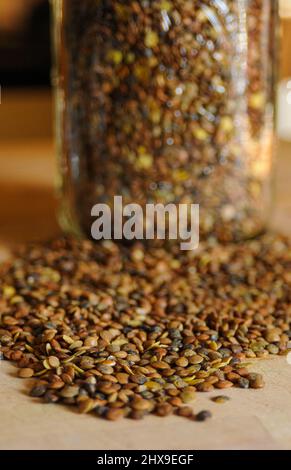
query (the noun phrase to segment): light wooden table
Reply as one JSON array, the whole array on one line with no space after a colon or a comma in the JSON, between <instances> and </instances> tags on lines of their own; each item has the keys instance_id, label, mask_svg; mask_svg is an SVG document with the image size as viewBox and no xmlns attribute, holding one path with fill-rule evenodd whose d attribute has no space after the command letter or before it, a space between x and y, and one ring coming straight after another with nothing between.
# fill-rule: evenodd
<instances>
[{"instance_id":1,"label":"light wooden table","mask_svg":"<svg viewBox=\"0 0 291 470\"><path fill-rule=\"evenodd\" d=\"M11 364L1 361L0 366L0 449L199 449L291 449L291 366L284 357L255 362L253 369L265 374L267 384L265 389L245 391L237 389L226 391L232 400L221 406L210 401L210 397L216 394L199 394L194 405L195 410L210 409L213 413L213 419L205 423L195 423L174 416L166 419L151 416L139 423L127 420L115 423L105 422L93 416L81 416L67 407L40 404L26 394L27 383L15 377L15 369ZM18 143L12 142L0 143L0 257L4 258L8 253L10 245L17 241L27 240L33 237L45 238L58 233L55 215L55 203L52 191L54 167L52 146L50 141L45 139L38 141L34 139ZM285 231L291 233L291 146L281 144L278 173L278 202L273 224Z\"/></svg>"}]
</instances>

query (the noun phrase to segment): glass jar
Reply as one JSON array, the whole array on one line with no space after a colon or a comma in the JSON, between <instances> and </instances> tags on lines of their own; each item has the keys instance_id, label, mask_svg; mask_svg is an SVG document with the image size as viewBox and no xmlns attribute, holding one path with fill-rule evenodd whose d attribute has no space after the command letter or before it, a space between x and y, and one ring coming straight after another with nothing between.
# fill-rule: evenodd
<instances>
[{"instance_id":1,"label":"glass jar","mask_svg":"<svg viewBox=\"0 0 291 470\"><path fill-rule=\"evenodd\" d=\"M62 224L77 233L89 234L92 222L91 209L98 202L111 204L115 195L122 196L124 203L200 204L200 231L202 236L214 235L224 241L250 238L263 231L269 216L272 199L272 165L274 149L274 105L277 53L278 1L272 0L53 0L56 61L55 80L57 95L57 128L61 170Z\"/></svg>"}]
</instances>

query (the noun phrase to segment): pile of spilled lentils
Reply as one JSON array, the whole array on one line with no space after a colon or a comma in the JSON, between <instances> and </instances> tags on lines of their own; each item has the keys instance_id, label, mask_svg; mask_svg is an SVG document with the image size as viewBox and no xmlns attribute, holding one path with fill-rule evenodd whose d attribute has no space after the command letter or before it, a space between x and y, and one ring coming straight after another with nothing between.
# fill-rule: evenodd
<instances>
[{"instance_id":1,"label":"pile of spilled lentils","mask_svg":"<svg viewBox=\"0 0 291 470\"><path fill-rule=\"evenodd\" d=\"M81 413L93 413L110 421L122 418L141 419L147 415L167 416L173 413L194 421L204 421L212 415L206 410L194 411L192 403L198 392L218 391L213 401L219 403L227 401L225 390L231 387L258 389L264 387L264 377L248 370L248 363L254 358L286 354L291 338L291 241L278 235L268 234L258 239L238 244L223 245L212 239L201 243L198 251L181 252L178 247L147 247L138 243L128 247L107 240L98 244L67 238L61 238L45 244L35 244L21 248L13 258L0 266L0 343L1 357L17 364L19 377L35 379L29 394L48 403L59 403L76 406Z\"/></svg>"}]
</instances>

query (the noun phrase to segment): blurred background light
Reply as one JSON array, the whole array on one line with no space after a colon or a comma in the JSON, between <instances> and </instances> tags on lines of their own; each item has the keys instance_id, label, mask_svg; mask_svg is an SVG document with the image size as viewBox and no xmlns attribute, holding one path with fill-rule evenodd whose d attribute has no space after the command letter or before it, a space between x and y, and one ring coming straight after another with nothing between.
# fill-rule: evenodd
<instances>
[{"instance_id":1,"label":"blurred background light","mask_svg":"<svg viewBox=\"0 0 291 470\"><path fill-rule=\"evenodd\" d=\"M291 0L280 0L280 11L281 17L286 18L291 18Z\"/></svg>"}]
</instances>

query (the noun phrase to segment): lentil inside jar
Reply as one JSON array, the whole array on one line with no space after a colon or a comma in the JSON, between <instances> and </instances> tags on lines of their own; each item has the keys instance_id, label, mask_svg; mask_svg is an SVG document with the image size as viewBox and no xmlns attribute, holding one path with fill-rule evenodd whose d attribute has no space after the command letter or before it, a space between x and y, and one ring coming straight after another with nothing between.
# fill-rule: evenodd
<instances>
[{"instance_id":1,"label":"lentil inside jar","mask_svg":"<svg viewBox=\"0 0 291 470\"><path fill-rule=\"evenodd\" d=\"M92 206L99 202L112 206L114 196L121 195L125 204L137 203L143 206L148 203L200 204L200 230L202 236L214 235L225 241L252 237L264 230L272 201L271 180L274 137L274 84L276 76L276 41L278 2L271 0L105 0L55 0L55 31L57 58L56 80L58 117L57 122L61 160L63 211L63 221L76 231L90 234Z\"/></svg>"}]
</instances>

